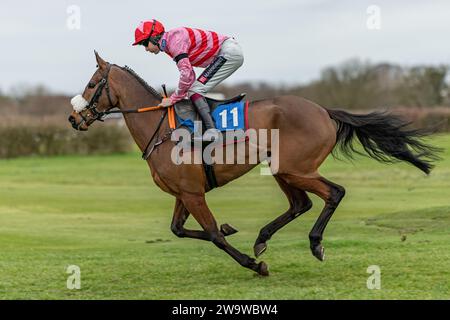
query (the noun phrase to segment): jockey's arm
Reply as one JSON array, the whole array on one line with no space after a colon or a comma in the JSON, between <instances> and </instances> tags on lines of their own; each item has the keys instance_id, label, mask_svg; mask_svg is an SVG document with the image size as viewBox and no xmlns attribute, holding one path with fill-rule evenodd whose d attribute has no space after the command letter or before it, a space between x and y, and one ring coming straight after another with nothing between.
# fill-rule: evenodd
<instances>
[{"instance_id":1,"label":"jockey's arm","mask_svg":"<svg viewBox=\"0 0 450 320\"><path fill-rule=\"evenodd\" d=\"M174 104L179 101L186 97L187 92L194 82L196 77L195 72L186 54L186 57L182 57L177 63L177 66L179 70L180 74L179 82L178 87L174 93L170 97L171 103Z\"/></svg>"}]
</instances>

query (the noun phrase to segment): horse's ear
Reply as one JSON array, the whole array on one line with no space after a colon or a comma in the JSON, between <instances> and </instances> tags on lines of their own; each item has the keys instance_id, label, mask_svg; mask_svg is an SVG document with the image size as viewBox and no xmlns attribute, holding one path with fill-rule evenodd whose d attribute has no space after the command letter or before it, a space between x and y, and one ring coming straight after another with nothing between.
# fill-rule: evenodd
<instances>
[{"instance_id":1,"label":"horse's ear","mask_svg":"<svg viewBox=\"0 0 450 320\"><path fill-rule=\"evenodd\" d=\"M105 69L107 67L107 63L99 56L98 52L94 50L95 55L98 67L101 69Z\"/></svg>"}]
</instances>

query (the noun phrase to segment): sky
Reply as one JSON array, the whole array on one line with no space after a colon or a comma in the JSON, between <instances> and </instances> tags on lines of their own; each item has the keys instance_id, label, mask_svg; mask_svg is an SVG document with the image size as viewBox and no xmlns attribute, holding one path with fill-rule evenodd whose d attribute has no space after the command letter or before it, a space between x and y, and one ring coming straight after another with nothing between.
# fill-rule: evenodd
<instances>
[{"instance_id":1,"label":"sky","mask_svg":"<svg viewBox=\"0 0 450 320\"><path fill-rule=\"evenodd\" d=\"M421 0L352 0L283 0L169 1L131 1L44 0L40 1L0 0L0 91L7 92L18 86L43 85L56 93L76 94L82 90L95 70L94 48L106 60L112 63L130 66L153 86L159 88L162 82L173 88L178 83L178 71L174 62L164 53L153 55L144 51L143 47L132 47L134 30L140 21L155 18L164 23L167 30L178 27L186 26L210 30L235 37L244 49L245 64L224 83L232 84L263 81L278 85L293 85L305 83L319 77L322 69L342 62L351 58L358 58L364 61L397 63L405 66L419 64L450 64L450 42L447 37L450 33L450 0L425 1ZM202 70L196 70L198 76Z\"/></svg>"}]
</instances>

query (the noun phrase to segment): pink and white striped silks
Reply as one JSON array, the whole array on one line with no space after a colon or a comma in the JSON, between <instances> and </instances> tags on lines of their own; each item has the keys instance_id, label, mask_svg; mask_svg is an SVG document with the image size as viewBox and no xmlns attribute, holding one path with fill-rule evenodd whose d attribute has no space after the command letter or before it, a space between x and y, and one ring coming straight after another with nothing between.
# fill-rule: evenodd
<instances>
[{"instance_id":1,"label":"pink and white striped silks","mask_svg":"<svg viewBox=\"0 0 450 320\"><path fill-rule=\"evenodd\" d=\"M161 50L174 59L180 72L180 77L177 90L171 95L170 100L174 103L186 97L187 92L195 81L196 76L193 67L207 67L214 59L218 54L221 46L224 41L230 37L218 34L216 32L190 28L177 28L169 31L164 34L160 41Z\"/></svg>"}]
</instances>

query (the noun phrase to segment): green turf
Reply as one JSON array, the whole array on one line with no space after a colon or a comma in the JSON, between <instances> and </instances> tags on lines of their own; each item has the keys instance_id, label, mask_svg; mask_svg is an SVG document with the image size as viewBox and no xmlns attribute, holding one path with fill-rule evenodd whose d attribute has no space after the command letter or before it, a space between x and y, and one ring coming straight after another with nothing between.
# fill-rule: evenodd
<instances>
[{"instance_id":1,"label":"green turf","mask_svg":"<svg viewBox=\"0 0 450 320\"><path fill-rule=\"evenodd\" d=\"M347 194L328 226L323 243L326 249L326 260L321 263L312 256L309 250L308 233L324 204L314 196L314 208L284 228L269 241L267 250L261 258L269 265L271 277L262 278L243 268L211 243L197 240L176 238L169 229L174 201L153 184L146 164L137 153L113 156L33 158L0 161L0 298L9 299L254 299L450 299L450 135L433 137L432 143L445 148L444 158L429 177L407 164L385 165L360 157L352 163L328 159L322 168L322 175L346 188ZM206 197L219 223L230 223L240 232L228 238L231 243L249 255L259 229L286 209L288 203L271 176L260 176L258 169L227 186L213 191ZM81 269L81 290L66 289L66 267L77 264ZM381 269L381 290L369 290L366 286L369 265L378 265ZM199 228L190 218L188 227Z\"/></svg>"}]
</instances>

